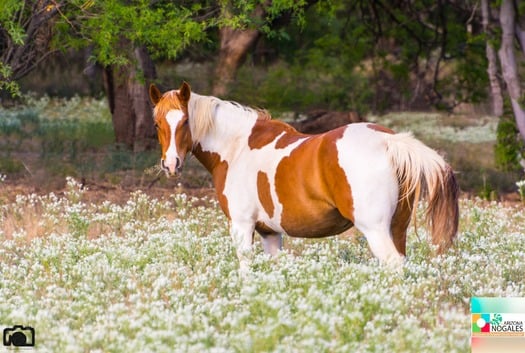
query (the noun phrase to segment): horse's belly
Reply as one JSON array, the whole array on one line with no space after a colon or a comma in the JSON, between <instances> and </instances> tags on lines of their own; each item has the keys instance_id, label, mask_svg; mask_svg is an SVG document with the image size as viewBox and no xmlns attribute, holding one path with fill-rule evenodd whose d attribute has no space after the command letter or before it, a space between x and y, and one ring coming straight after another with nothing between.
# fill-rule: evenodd
<instances>
[{"instance_id":1,"label":"horse's belly","mask_svg":"<svg viewBox=\"0 0 525 353\"><path fill-rule=\"evenodd\" d=\"M324 237L339 234L353 226L352 222L341 215L337 209L333 209L320 212L314 215L299 215L288 220L287 224L283 227L285 231L289 236L311 238Z\"/></svg>"}]
</instances>

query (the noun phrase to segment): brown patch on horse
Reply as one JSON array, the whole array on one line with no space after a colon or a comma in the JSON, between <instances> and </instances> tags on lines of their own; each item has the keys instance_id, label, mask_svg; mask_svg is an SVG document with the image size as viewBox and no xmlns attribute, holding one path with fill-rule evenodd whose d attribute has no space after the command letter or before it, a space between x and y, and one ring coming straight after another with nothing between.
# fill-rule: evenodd
<instances>
[{"instance_id":1,"label":"brown patch on horse","mask_svg":"<svg viewBox=\"0 0 525 353\"><path fill-rule=\"evenodd\" d=\"M396 248L399 253L405 256L406 254L406 245L407 229L409 225L412 214L413 207L415 207L414 201L415 193L402 197L403 193L401 189L399 194L401 198L399 200L396 209L392 218L390 227L393 241Z\"/></svg>"},{"instance_id":2,"label":"brown patch on horse","mask_svg":"<svg viewBox=\"0 0 525 353\"><path fill-rule=\"evenodd\" d=\"M346 174L338 162L338 153L336 144L338 140L342 138L347 127L341 127L325 134L326 140L319 155L324 161L325 165L323 169L325 182L327 186L327 190L335 202L335 204L343 216L353 222L354 220L354 211L351 186L348 183Z\"/></svg>"},{"instance_id":3,"label":"brown patch on horse","mask_svg":"<svg viewBox=\"0 0 525 353\"><path fill-rule=\"evenodd\" d=\"M276 193L283 207L281 218L281 225L288 235L303 237L319 237L339 234L353 225L353 203L350 185L348 185L345 173L338 163L336 142L344 133L345 127L323 134L313 136L293 150L290 155L282 160L277 167L275 182Z\"/></svg>"},{"instance_id":4,"label":"brown patch on horse","mask_svg":"<svg viewBox=\"0 0 525 353\"><path fill-rule=\"evenodd\" d=\"M297 134L300 135L294 128L287 124L283 122L275 120L257 120L253 127L248 140L248 144L251 149L259 149L271 143L281 134L285 131L285 136L289 134L293 135Z\"/></svg>"},{"instance_id":5,"label":"brown patch on horse","mask_svg":"<svg viewBox=\"0 0 525 353\"><path fill-rule=\"evenodd\" d=\"M260 235L265 236L273 234L277 234L273 229L268 226L263 222L259 221L257 221L255 225L255 229Z\"/></svg>"},{"instance_id":6,"label":"brown patch on horse","mask_svg":"<svg viewBox=\"0 0 525 353\"><path fill-rule=\"evenodd\" d=\"M306 137L305 135L297 133L293 134L291 133L287 133L281 137L276 143L275 147L278 149L282 149L302 138Z\"/></svg>"},{"instance_id":7,"label":"brown patch on horse","mask_svg":"<svg viewBox=\"0 0 525 353\"><path fill-rule=\"evenodd\" d=\"M388 128L381 125L376 124L372 123L368 123L370 124L365 125L369 128L375 131L381 132L383 133L394 134L396 133L392 130Z\"/></svg>"},{"instance_id":8,"label":"brown patch on horse","mask_svg":"<svg viewBox=\"0 0 525 353\"><path fill-rule=\"evenodd\" d=\"M272 218L274 213L274 205L271 197L269 180L267 174L261 171L259 171L257 175L257 186L258 196L261 203L264 209L270 218Z\"/></svg>"},{"instance_id":9,"label":"brown patch on horse","mask_svg":"<svg viewBox=\"0 0 525 353\"><path fill-rule=\"evenodd\" d=\"M168 148L170 142L171 136L171 129L167 121L164 117L160 118L159 116L155 116L155 121L157 132L158 141L161 146L161 157L164 161L166 157L166 152Z\"/></svg>"},{"instance_id":10,"label":"brown patch on horse","mask_svg":"<svg viewBox=\"0 0 525 353\"><path fill-rule=\"evenodd\" d=\"M193 149L193 153L196 157L205 167L212 175L213 182L217 193L217 197L221 208L228 218L230 219L228 200L224 193L225 182L228 169L228 164L225 160L221 160L220 155L212 152L202 151L200 144L196 144L198 145Z\"/></svg>"}]
</instances>

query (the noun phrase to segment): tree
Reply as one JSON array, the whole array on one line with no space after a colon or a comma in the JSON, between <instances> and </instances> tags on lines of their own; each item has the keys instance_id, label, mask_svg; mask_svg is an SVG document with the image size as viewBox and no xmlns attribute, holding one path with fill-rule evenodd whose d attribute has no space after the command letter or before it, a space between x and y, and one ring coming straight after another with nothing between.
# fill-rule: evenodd
<instances>
[{"instance_id":1,"label":"tree","mask_svg":"<svg viewBox=\"0 0 525 353\"><path fill-rule=\"evenodd\" d=\"M481 5L482 20L486 41L486 54L488 62L488 73L490 80L490 89L492 101L493 113L500 117L497 134L497 143L495 148L496 156L496 162L501 169L514 170L525 167L524 163L523 146L525 142L525 112L524 93L521 86L517 61L517 55L525 55L525 3L517 1L509 0L498 1L482 0ZM513 113L504 114L503 100L504 92L502 86L506 88L508 100ZM514 114L514 119L508 116Z\"/></svg>"},{"instance_id":2,"label":"tree","mask_svg":"<svg viewBox=\"0 0 525 353\"><path fill-rule=\"evenodd\" d=\"M205 39L208 22L199 16L204 16L208 10L196 2L176 4L170 1L159 1L152 3L148 1L126 1L114 0L94 1L74 0L68 2L56 24L53 42L56 46L65 48L91 46L93 54L92 60L104 66L104 84L112 117L116 142L137 151L143 150L156 145L152 112L148 99L148 86L156 77L154 64L151 56L175 59L188 44Z\"/></svg>"},{"instance_id":3,"label":"tree","mask_svg":"<svg viewBox=\"0 0 525 353\"><path fill-rule=\"evenodd\" d=\"M7 90L12 94L19 93L16 81L29 73L52 54L58 51L90 47L93 54L91 60L103 66L106 91L115 129L116 142L138 150L146 148L155 140L151 109L148 104L147 93L148 84L156 76L151 54L157 57L174 58L190 43L205 39L207 29L212 23L207 16L214 13L216 5L208 8L206 3L189 1L177 4L167 0L154 2L135 0L130 1L112 0L95 1L91 0L5 0L0 11L0 60L0 89Z\"/></svg>"},{"instance_id":4,"label":"tree","mask_svg":"<svg viewBox=\"0 0 525 353\"><path fill-rule=\"evenodd\" d=\"M219 31L220 44L218 61L216 66L212 94L219 97L227 94L229 85L234 79L236 71L241 65L248 52L256 43L261 33L259 29L255 28L237 28L233 26L223 26ZM252 13L252 18L261 22L265 12L263 6L259 4ZM225 8L222 10L224 18L231 18L232 16L230 9Z\"/></svg>"},{"instance_id":5,"label":"tree","mask_svg":"<svg viewBox=\"0 0 525 353\"><path fill-rule=\"evenodd\" d=\"M286 35L278 45L281 56L288 66L284 71L276 74L286 86L286 90L271 98L278 103L285 100L287 95L299 105L310 99L312 108L331 107L378 111L398 109L421 109L433 106L450 110L461 102L470 101L478 102L485 98L487 79L485 71L484 42L479 36L481 30L473 1L400 0L395 1L377 0L334 0L327 2L320 1L305 13L305 26L299 30L288 25Z\"/></svg>"},{"instance_id":6,"label":"tree","mask_svg":"<svg viewBox=\"0 0 525 353\"><path fill-rule=\"evenodd\" d=\"M501 86L498 75L498 66L496 50L495 51L494 44L495 38L491 11L489 4L489 0L482 0L481 3L482 21L483 27L486 37L486 54L488 62L487 72L489 77L490 86L491 104L492 114L499 117L499 116L503 115L503 99Z\"/></svg>"},{"instance_id":7,"label":"tree","mask_svg":"<svg viewBox=\"0 0 525 353\"><path fill-rule=\"evenodd\" d=\"M0 6L0 90L6 90L13 95L19 94L17 81L29 73L39 64L56 51L49 46L52 36L51 32L55 20L59 13L59 7L55 1L47 0L37 1L3 0Z\"/></svg>"},{"instance_id":8,"label":"tree","mask_svg":"<svg viewBox=\"0 0 525 353\"><path fill-rule=\"evenodd\" d=\"M500 14L499 18L502 31L501 47L498 52L503 76L507 89L518 128L520 132L522 139L525 140L525 107L516 60L514 47L516 38L518 39L517 44L521 46L522 54L525 54L525 30L521 28L521 24L525 19L525 8L522 8L522 14L515 11L518 7L518 2L513 0L503 0L500 9Z\"/></svg>"},{"instance_id":9,"label":"tree","mask_svg":"<svg viewBox=\"0 0 525 353\"><path fill-rule=\"evenodd\" d=\"M16 93L16 80L25 75L47 56L57 50L65 50L89 47L94 56L90 59L104 66L104 80L115 131L116 142L137 150L147 148L154 137L152 118L147 96L147 86L156 77L152 58L176 59L189 44L204 41L218 28L224 33L223 38L234 37L242 38L246 35L238 30L263 25L267 21L260 9L263 4L258 0L229 1L219 0L198 1L194 0L177 1L111 0L6 0L4 11L0 15L0 43L2 51L0 66L0 89L8 89ZM230 45L230 50L221 51L219 64L227 63L224 75L226 83L240 63L249 46L240 51ZM266 16L271 20L281 12L291 9L299 12L304 5L303 1L274 0L264 2ZM234 42L225 40L223 49Z\"/></svg>"},{"instance_id":10,"label":"tree","mask_svg":"<svg viewBox=\"0 0 525 353\"><path fill-rule=\"evenodd\" d=\"M152 122L152 114L150 106L146 104L148 97L145 84L152 83L156 76L155 67L145 47L134 47L124 39L121 40L122 52L128 54L129 63L119 65L113 64L105 67L103 73L104 85L112 117L116 141L136 151L148 149L156 145L154 124Z\"/></svg>"},{"instance_id":11,"label":"tree","mask_svg":"<svg viewBox=\"0 0 525 353\"><path fill-rule=\"evenodd\" d=\"M235 78L236 73L250 50L254 48L261 35L265 34L269 36L275 35L277 28L289 24L292 16L299 22L304 21L304 11L319 0L304 0L291 2L284 0L262 0L244 3L244 7L239 7L240 4L225 2L221 9L221 18L225 21L223 26L219 26L219 49L212 90L212 94L218 96L225 96L229 91L229 86ZM248 16L243 18L243 23L236 22L244 12Z\"/></svg>"}]
</instances>

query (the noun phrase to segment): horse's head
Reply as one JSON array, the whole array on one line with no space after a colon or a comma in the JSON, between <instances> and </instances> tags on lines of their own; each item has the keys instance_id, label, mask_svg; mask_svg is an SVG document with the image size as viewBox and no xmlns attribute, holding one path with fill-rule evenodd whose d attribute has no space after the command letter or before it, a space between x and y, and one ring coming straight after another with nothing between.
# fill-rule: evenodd
<instances>
[{"instance_id":1,"label":"horse's head","mask_svg":"<svg viewBox=\"0 0 525 353\"><path fill-rule=\"evenodd\" d=\"M191 90L188 83L183 82L179 90L173 90L162 94L156 86L152 84L149 90L150 99L154 105L154 119L159 141L162 149L161 166L168 176L180 173L187 153L191 151L193 143L190 129L188 121L188 103L190 98Z\"/></svg>"}]
</instances>

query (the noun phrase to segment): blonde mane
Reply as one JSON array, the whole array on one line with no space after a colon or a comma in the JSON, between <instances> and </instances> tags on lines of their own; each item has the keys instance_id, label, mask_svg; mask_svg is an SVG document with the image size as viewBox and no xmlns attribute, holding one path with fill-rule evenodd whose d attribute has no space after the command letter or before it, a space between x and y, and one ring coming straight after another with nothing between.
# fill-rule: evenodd
<instances>
[{"instance_id":1,"label":"blonde mane","mask_svg":"<svg viewBox=\"0 0 525 353\"><path fill-rule=\"evenodd\" d=\"M196 143L202 140L206 134L214 129L214 114L217 107L221 102L218 98L210 96L202 96L192 92L188 105L189 125L193 141Z\"/></svg>"},{"instance_id":2,"label":"blonde mane","mask_svg":"<svg viewBox=\"0 0 525 353\"><path fill-rule=\"evenodd\" d=\"M188 105L189 125L194 143L198 143L210 132L214 130L215 126L215 116L218 107L227 105L231 108L238 110L240 115L256 117L261 120L270 120L271 118L270 114L265 110L258 110L230 101L225 101L213 96L203 96L192 92L190 98Z\"/></svg>"}]
</instances>

